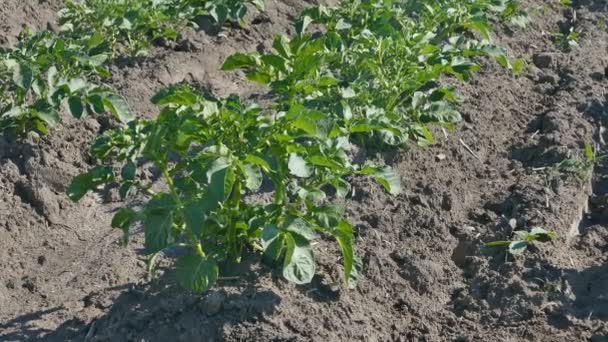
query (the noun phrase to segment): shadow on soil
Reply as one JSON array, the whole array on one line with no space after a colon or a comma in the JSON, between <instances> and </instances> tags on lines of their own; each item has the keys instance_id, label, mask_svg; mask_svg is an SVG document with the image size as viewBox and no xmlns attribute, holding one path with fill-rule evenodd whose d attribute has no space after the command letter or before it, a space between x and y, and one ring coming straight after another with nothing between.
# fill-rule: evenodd
<instances>
[{"instance_id":1,"label":"shadow on soil","mask_svg":"<svg viewBox=\"0 0 608 342\"><path fill-rule=\"evenodd\" d=\"M249 276L239 271L240 276L220 278L219 287L202 295L183 290L175 282L173 272L167 272L150 283L143 285L128 284L118 288L110 288L90 294L83 299L85 308L98 308L106 313L89 323L75 319L69 319L70 314L62 306L23 315L0 325L0 341L42 340L47 341L123 341L138 340L153 341L184 340L193 341L197 340L212 341L220 340L225 334L226 327L262 320L264 316L272 314L281 301L280 297L271 290L256 286L254 282L248 280ZM55 329L47 329L39 326L60 320L64 322ZM115 299L116 291L121 292ZM257 273L251 269L251 274Z\"/></svg>"},{"instance_id":2,"label":"shadow on soil","mask_svg":"<svg viewBox=\"0 0 608 342\"><path fill-rule=\"evenodd\" d=\"M608 297L605 290L608 286L608 265L604 264L590 267L581 271L569 270L564 271L562 287L557 295L556 302L560 303L559 307L553 312L549 316L548 322L552 325L559 329L565 329L574 324L569 317L574 317L580 320L600 320L604 322L608 322Z\"/></svg>"}]
</instances>

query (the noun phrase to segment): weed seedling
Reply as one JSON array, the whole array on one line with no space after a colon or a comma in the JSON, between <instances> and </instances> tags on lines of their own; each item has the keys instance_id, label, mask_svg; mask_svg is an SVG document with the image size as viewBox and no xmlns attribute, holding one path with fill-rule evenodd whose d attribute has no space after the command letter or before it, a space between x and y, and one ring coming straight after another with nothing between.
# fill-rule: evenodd
<instances>
[{"instance_id":1,"label":"weed seedling","mask_svg":"<svg viewBox=\"0 0 608 342\"><path fill-rule=\"evenodd\" d=\"M528 247L536 241L540 241L542 242L553 239L557 237L557 233L550 231L546 231L545 229L536 227L531 230L530 232L526 231L514 231L515 239L511 240L502 240L485 243L485 247L489 247L508 246L508 252L512 255L520 255L524 253Z\"/></svg>"}]
</instances>

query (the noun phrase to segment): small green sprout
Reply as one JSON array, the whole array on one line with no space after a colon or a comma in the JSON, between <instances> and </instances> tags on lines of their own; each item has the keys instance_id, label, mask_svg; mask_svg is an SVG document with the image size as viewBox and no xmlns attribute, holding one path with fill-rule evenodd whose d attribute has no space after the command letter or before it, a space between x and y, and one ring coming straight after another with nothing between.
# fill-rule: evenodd
<instances>
[{"instance_id":1,"label":"small green sprout","mask_svg":"<svg viewBox=\"0 0 608 342\"><path fill-rule=\"evenodd\" d=\"M568 33L558 32L554 33L553 36L556 46L564 51L568 51L575 48L579 46L578 42L580 35L580 33L576 31L575 27L570 27Z\"/></svg>"},{"instance_id":2,"label":"small green sprout","mask_svg":"<svg viewBox=\"0 0 608 342\"><path fill-rule=\"evenodd\" d=\"M561 162L557 165L557 169L564 171L575 171L579 173L581 177L585 177L593 168L593 167L606 158L606 155L600 155L598 156L591 144L586 144L584 152L584 160L575 159L575 158L566 159Z\"/></svg>"},{"instance_id":3,"label":"small green sprout","mask_svg":"<svg viewBox=\"0 0 608 342\"><path fill-rule=\"evenodd\" d=\"M526 231L516 231L514 232L516 239L512 240L502 240L485 243L485 247L489 247L508 246L508 252L512 255L520 255L524 253L529 245L532 245L534 241L544 241L551 240L557 237L557 233L543 229L544 228L534 227L530 232Z\"/></svg>"}]
</instances>

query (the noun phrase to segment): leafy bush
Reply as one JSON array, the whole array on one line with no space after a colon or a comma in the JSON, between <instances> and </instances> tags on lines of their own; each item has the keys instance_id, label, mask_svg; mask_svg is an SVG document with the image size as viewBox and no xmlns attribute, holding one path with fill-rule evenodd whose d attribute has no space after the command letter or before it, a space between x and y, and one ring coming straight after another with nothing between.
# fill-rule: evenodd
<instances>
[{"instance_id":1,"label":"leafy bush","mask_svg":"<svg viewBox=\"0 0 608 342\"><path fill-rule=\"evenodd\" d=\"M268 260L282 263L284 277L298 284L310 282L316 270L311 242L319 233L337 239L343 257L345 279L353 287L359 272L360 263L354 252L352 227L344 217L342 208L327 203L328 194L345 196L350 189L345 177L359 174L373 177L390 193L399 194L401 180L390 168L370 164L354 165L349 154L351 143L378 143L384 146L402 145L410 140L426 146L434 141L427 126L434 123L451 128L461 118L454 105L458 98L452 89L440 84L443 77L454 77L465 82L479 67L474 58L489 55L505 67L518 71L524 66L521 61L510 62L502 49L492 45L489 12L507 20L518 15L514 1L459 0L423 1L355 0L344 1L333 10L321 6L306 10L295 24L296 34L292 39L281 35L275 37L272 53L236 53L224 63L223 70L243 69L250 80L269 86L275 96L266 109L245 105L239 98L215 99L184 86L168 88L152 99L162 110L157 120L135 120L126 127L109 132L99 139L91 153L106 163L76 178L69 190L70 198L77 200L101 184L118 181L123 198L133 189L149 194L149 200L141 210L125 208L116 213L112 225L125 231L125 242L133 224L143 222L146 250L152 254L174 247L185 247L189 252L177 260L178 282L196 291L204 291L216 282L222 262L239 260L245 248L262 251ZM137 174L137 169L148 163L153 164L163 176L168 189L155 194ZM264 183L273 196L272 203L263 201L259 193Z\"/></svg>"},{"instance_id":2,"label":"leafy bush","mask_svg":"<svg viewBox=\"0 0 608 342\"><path fill-rule=\"evenodd\" d=\"M152 99L163 108L157 120L131 122L127 127L109 132L99 139L92 150L94 156L110 163L80 176L73 181L68 194L74 200L80 199L87 191L107 182L119 182L121 196L126 196L134 188L150 193L149 186L136 177L138 165L151 162L163 175L168 187L167 191L153 194L142 210L122 209L114 217L113 226L124 230L127 242L130 226L137 220L143 221L146 251L152 254L174 246L188 247L190 252L177 261L178 279L183 286L202 292L213 285L218 276L218 265L227 260L238 261L247 246L263 251L268 260L283 263L283 277L299 284L310 282L315 272L315 265L311 242L319 233L335 237L343 254L345 278L353 285L357 275L357 259L354 253L352 226L344 219L342 208L324 203L328 192L346 195L349 185L343 180L346 175L361 174L373 176L392 193L399 193L399 178L386 167L352 165L346 152L349 142L334 131L334 123L320 113L296 106L283 113L246 105L236 97L219 100L203 96L188 86L167 88ZM266 179L272 185L273 203L263 203L256 197ZM118 164L122 169L119 175L112 172Z\"/></svg>"},{"instance_id":3,"label":"leafy bush","mask_svg":"<svg viewBox=\"0 0 608 342\"><path fill-rule=\"evenodd\" d=\"M557 237L557 233L543 229L544 228L534 227L530 232L523 230L519 230L514 232L516 239L495 241L489 242L484 245L487 247L496 247L507 246L507 251L512 255L522 255L527 249L531 245L536 241L540 241L542 242L551 240Z\"/></svg>"},{"instance_id":4,"label":"leafy bush","mask_svg":"<svg viewBox=\"0 0 608 342\"><path fill-rule=\"evenodd\" d=\"M401 145L412 139L423 146L434 142L427 126L434 123L450 128L461 119L453 104L458 98L451 88L439 85L440 78L451 75L465 81L480 68L473 58L479 56L491 56L504 66L519 72L523 66L521 59L511 63L502 50L491 43L491 25L486 12L494 11L505 16L507 10L513 11L510 1L498 7L487 1L444 0L440 1L399 1L357 0L343 2L333 10L322 6L306 10L295 25L297 34L293 39L278 35L273 45L274 51L268 54L235 54L225 62L224 70L245 69L250 80L270 86L275 94L302 102L305 106L332 113L343 121L343 126L352 133L386 145ZM307 27L316 23L314 35ZM482 39L476 39L470 32L476 33Z\"/></svg>"},{"instance_id":5,"label":"leafy bush","mask_svg":"<svg viewBox=\"0 0 608 342\"><path fill-rule=\"evenodd\" d=\"M60 38L47 33L32 36L25 34L16 48L0 50L0 131L10 130L18 134L33 130L43 134L48 132L48 126L60 122L60 112L63 107L75 117L79 118L84 115L109 111L122 121L133 119L124 99L112 92L110 88L90 82L91 78L108 76L108 72L102 65L107 57L99 47L103 40L99 36L95 35L85 40L75 40Z\"/></svg>"},{"instance_id":6,"label":"leafy bush","mask_svg":"<svg viewBox=\"0 0 608 342\"><path fill-rule=\"evenodd\" d=\"M137 56L146 55L151 45L152 41L160 39L176 40L181 29L192 21L195 17L203 15L211 15L221 26L228 20L241 21L247 12L247 3L253 3L258 9L263 10L264 5L263 0L84 0L80 1L68 1L65 8L60 12L60 23L64 31L79 37L94 35L100 35L105 38L114 54Z\"/></svg>"}]
</instances>

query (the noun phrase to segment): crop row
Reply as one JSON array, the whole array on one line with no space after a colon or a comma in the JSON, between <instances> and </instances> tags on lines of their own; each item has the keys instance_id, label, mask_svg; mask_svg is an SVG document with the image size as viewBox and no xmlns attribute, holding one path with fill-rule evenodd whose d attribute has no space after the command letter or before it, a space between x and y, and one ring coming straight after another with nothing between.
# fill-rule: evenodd
<instances>
[{"instance_id":1,"label":"crop row","mask_svg":"<svg viewBox=\"0 0 608 342\"><path fill-rule=\"evenodd\" d=\"M190 289L203 292L216 282L223 264L240 260L246 248L260 251L270 263L282 264L284 278L299 284L310 282L316 271L312 241L321 235L335 238L342 254L344 276L349 286L355 286L362 264L355 252L353 228L344 215L344 208L331 203L335 196L344 197L350 193L348 176L373 176L391 195L400 193L400 177L389 167L367 162L359 165L352 160L353 145L369 145L392 149L411 141L424 146L434 141L428 127L433 123L451 128L461 119L455 105L459 99L454 90L441 84L442 77L454 77L465 82L479 67L475 59L481 56L489 56L505 67L517 72L523 68L522 60L510 61L502 50L491 43L491 21L498 19L522 22L516 1L464 0L356 0L342 2L334 8L319 6L306 10L294 23L296 34L292 37L277 35L270 53L238 53L228 58L222 68L226 70L242 69L249 80L268 86L273 102L262 108L233 96L221 99L188 86L171 86L151 99L161 110L155 120L125 118L126 124L99 137L91 152L101 165L75 178L67 193L75 201L104 183L118 183L124 198L134 193L145 194L149 200L141 209L123 208L115 214L112 225L123 230L127 243L132 225L143 224L146 251L153 255L172 247L185 250L176 263L178 283ZM107 34L110 38L107 50L116 53L140 51L142 39L113 40L126 34L113 26L99 35L94 33L84 39L95 42ZM167 185L166 190L155 192L141 175L141 169L152 165L160 172ZM118 18L116 12L100 10L103 15L77 21L90 28L97 28ZM171 25L161 18L143 26L147 31L142 37L155 37ZM81 70L98 76L104 62L94 66L84 65ZM170 5L165 12L178 17L191 10L172 12ZM199 1L180 1L187 8ZM271 194L272 200L263 201L263 193ZM95 106L84 97L87 108Z\"/></svg>"}]
</instances>

